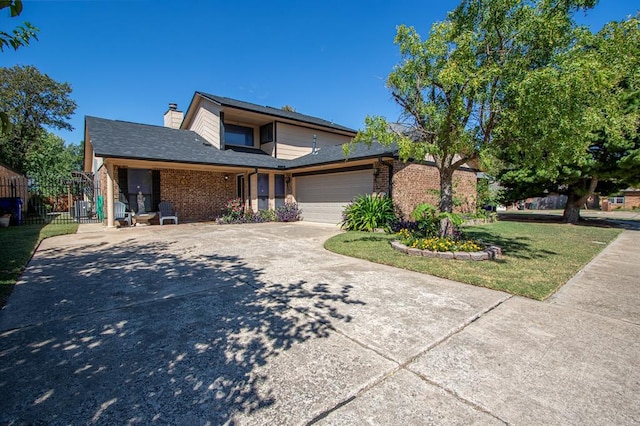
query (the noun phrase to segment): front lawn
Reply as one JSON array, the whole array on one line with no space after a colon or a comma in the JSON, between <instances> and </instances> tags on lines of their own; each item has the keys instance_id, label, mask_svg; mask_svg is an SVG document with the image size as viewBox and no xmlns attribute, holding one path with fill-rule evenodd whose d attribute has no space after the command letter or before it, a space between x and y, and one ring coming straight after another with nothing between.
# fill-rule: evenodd
<instances>
[{"instance_id":1,"label":"front lawn","mask_svg":"<svg viewBox=\"0 0 640 426\"><path fill-rule=\"evenodd\" d=\"M503 291L539 300L543 300L550 296L621 233L619 229L544 223L499 222L488 225L465 227L465 233L471 238L502 247L503 257L495 261L474 261L452 260L411 256L393 250L389 243L396 238L392 235L361 232L347 232L333 237L325 243L325 248L336 253L437 276L457 281Z\"/></svg>"},{"instance_id":2,"label":"front lawn","mask_svg":"<svg viewBox=\"0 0 640 426\"><path fill-rule=\"evenodd\" d=\"M11 293L18 278L26 266L39 242L46 238L60 235L76 233L78 227L77 223L64 224L58 223L51 223L47 225L33 225L11 226L7 228L0 228L0 308L4 305L7 298Z\"/></svg>"}]
</instances>

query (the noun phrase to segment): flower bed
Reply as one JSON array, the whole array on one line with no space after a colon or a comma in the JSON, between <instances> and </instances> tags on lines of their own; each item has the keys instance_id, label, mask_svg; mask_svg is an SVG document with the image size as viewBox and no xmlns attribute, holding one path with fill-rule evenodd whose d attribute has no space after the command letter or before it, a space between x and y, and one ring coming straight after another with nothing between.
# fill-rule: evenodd
<instances>
[{"instance_id":1,"label":"flower bed","mask_svg":"<svg viewBox=\"0 0 640 426\"><path fill-rule=\"evenodd\" d=\"M246 211L243 201L239 198L235 198L228 201L225 205L225 213L215 221L219 224L235 224L256 223L271 222L275 221L280 222L291 222L301 220L301 211L296 203L286 203L274 210L261 210L254 213L250 208Z\"/></svg>"},{"instance_id":2,"label":"flower bed","mask_svg":"<svg viewBox=\"0 0 640 426\"><path fill-rule=\"evenodd\" d=\"M478 251L438 251L413 247L408 247L397 240L393 240L391 245L395 250L414 256L420 256L434 258L481 261L488 260L494 260L500 257L502 253L500 247L496 246L489 246L483 249L478 246ZM477 243L473 242L471 243L477 246Z\"/></svg>"}]
</instances>

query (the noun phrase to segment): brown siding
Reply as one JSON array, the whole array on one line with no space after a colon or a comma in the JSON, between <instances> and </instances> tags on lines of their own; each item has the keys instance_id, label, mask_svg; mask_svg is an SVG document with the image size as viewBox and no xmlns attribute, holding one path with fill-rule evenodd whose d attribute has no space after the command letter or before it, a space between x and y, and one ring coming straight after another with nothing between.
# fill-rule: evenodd
<instances>
[{"instance_id":1,"label":"brown siding","mask_svg":"<svg viewBox=\"0 0 640 426\"><path fill-rule=\"evenodd\" d=\"M21 174L7 167L0 164L0 178L6 178L4 179L13 178L26 178Z\"/></svg>"},{"instance_id":2,"label":"brown siding","mask_svg":"<svg viewBox=\"0 0 640 426\"><path fill-rule=\"evenodd\" d=\"M284 159L293 159L311 153L313 141L313 135L317 135L316 142L316 147L319 149L326 146L332 146L347 143L352 139L350 136L341 135L310 128L279 122L277 125L277 158Z\"/></svg>"},{"instance_id":3,"label":"brown siding","mask_svg":"<svg viewBox=\"0 0 640 426\"><path fill-rule=\"evenodd\" d=\"M199 134L203 138L218 148L220 147L220 115L219 108L211 102L204 100L206 101L202 101L193 119L188 128L188 130L192 130Z\"/></svg>"},{"instance_id":4,"label":"brown siding","mask_svg":"<svg viewBox=\"0 0 640 426\"><path fill-rule=\"evenodd\" d=\"M409 219L411 213L418 204L426 202L438 206L440 183L438 170L433 166L411 163L406 163L396 160L393 164L393 187L392 196L397 207L405 220ZM454 198L460 204L454 209L458 212L471 212L475 210L477 189L475 172L459 170L454 173L453 181L454 189ZM374 191L388 193L388 166L379 163L375 167L379 170L374 182Z\"/></svg>"},{"instance_id":5,"label":"brown siding","mask_svg":"<svg viewBox=\"0 0 640 426\"><path fill-rule=\"evenodd\" d=\"M29 198L28 189L28 181L25 176L7 167L0 165L0 197L18 197L22 199L23 204L22 211L27 211Z\"/></svg>"}]
</instances>

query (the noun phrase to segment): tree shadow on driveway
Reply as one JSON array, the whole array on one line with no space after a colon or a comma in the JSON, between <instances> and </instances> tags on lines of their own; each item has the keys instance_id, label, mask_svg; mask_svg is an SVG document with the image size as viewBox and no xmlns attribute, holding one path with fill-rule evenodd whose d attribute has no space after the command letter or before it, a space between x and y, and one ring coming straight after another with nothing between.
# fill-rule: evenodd
<instances>
[{"instance_id":1,"label":"tree shadow on driveway","mask_svg":"<svg viewBox=\"0 0 640 426\"><path fill-rule=\"evenodd\" d=\"M156 421L181 424L234 423L238 417L249 416L261 410L277 409L296 397L287 393L295 390L271 386L274 375L282 382L293 366L277 361L286 351L288 357L305 361L319 356L310 339L332 339L332 322L351 319L339 312L340 304L364 303L351 298L348 285L332 294L322 282L311 291L303 289L304 282L269 284L261 280L261 271L251 267L240 257L176 249L175 242L142 243L131 239L116 246L98 243L79 247L44 249L34 258L0 319L0 423L150 423ZM311 316L291 308L287 302L295 298L310 299L312 305L331 308L314 310ZM318 401L311 397L298 402L298 415L316 406ZM343 367L338 359L330 368L339 382ZM347 391L346 386L337 386L334 390L339 401Z\"/></svg>"}]
</instances>

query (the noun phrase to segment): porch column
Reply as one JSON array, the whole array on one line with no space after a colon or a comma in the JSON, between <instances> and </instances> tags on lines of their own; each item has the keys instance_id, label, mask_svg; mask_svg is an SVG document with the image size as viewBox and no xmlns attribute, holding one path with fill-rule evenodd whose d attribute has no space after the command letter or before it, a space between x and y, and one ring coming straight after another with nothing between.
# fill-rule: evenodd
<instances>
[{"instance_id":1,"label":"porch column","mask_svg":"<svg viewBox=\"0 0 640 426\"><path fill-rule=\"evenodd\" d=\"M107 228L113 228L115 223L114 218L115 218L114 205L114 177L113 179L114 171L112 163L107 162L106 166L107 168L107 198L106 202L107 218Z\"/></svg>"}]
</instances>

